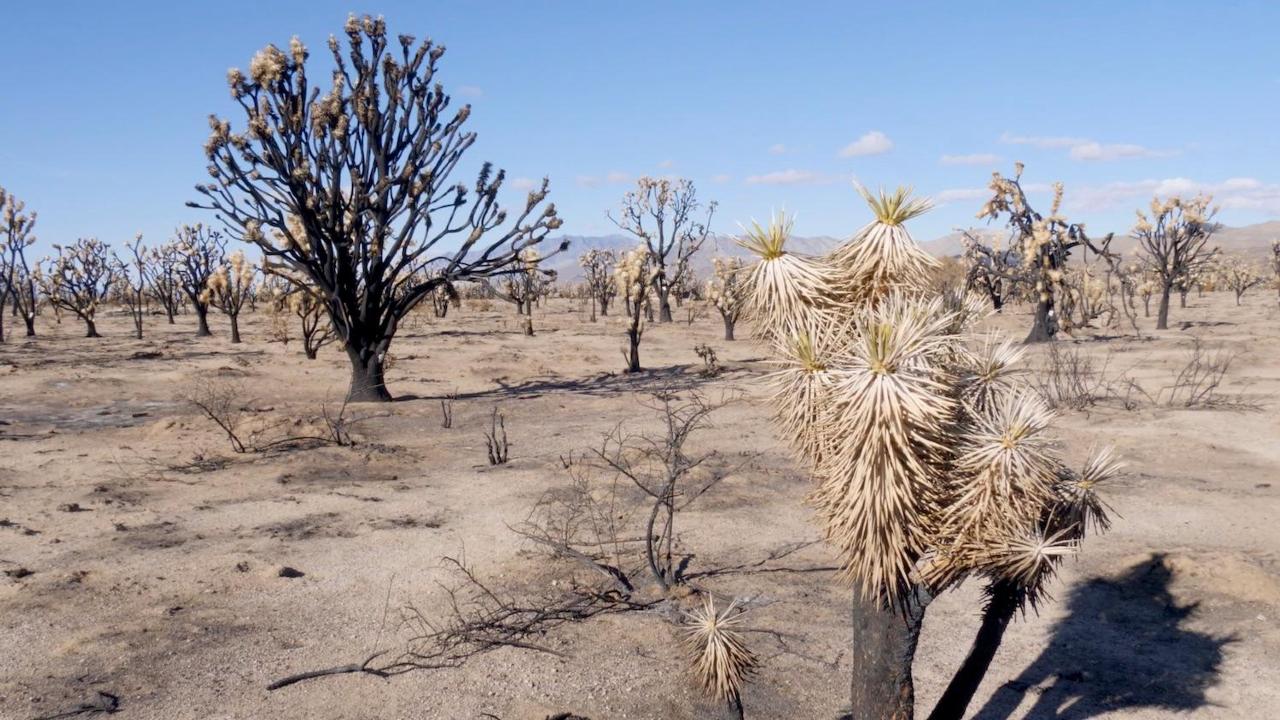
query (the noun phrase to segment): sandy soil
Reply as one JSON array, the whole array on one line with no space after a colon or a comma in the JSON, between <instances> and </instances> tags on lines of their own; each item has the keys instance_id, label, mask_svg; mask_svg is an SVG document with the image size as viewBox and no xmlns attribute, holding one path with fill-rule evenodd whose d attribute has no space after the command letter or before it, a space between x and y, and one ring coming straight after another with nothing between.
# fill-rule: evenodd
<instances>
[{"instance_id":1,"label":"sandy soil","mask_svg":"<svg viewBox=\"0 0 1280 720\"><path fill-rule=\"evenodd\" d=\"M429 616L440 611L441 557L463 557L487 583L515 588L546 571L544 560L510 531L545 491L568 484L559 457L594 445L618 422L636 431L657 426L637 394L670 381L693 384L712 397L737 390L745 399L718 411L694 445L733 457L759 453L686 514L681 541L696 569L756 560L775 548L818 536L803 501L809 485L774 437L757 379L767 366L751 341L722 342L718 316L649 329L642 352L651 374L622 376L620 320L591 323L568 301L554 301L536 316L537 336L524 338L507 305L417 321L398 338L389 383L401 400L386 407L361 407L360 445L235 455L219 432L182 399L197 377L240 381L257 423L313 417L346 389L346 357L334 347L308 362L297 348L267 344L262 318L247 321L245 344L232 347L220 322L213 338L195 339L189 316L172 327L152 319L146 341L130 340L128 320L117 315L100 323L106 339L85 340L77 323L43 318L36 342L15 338L0 351L0 718L35 718L72 710L102 691L118 695L121 718L538 718L568 709L595 718L703 718L715 711L689 684L670 624L646 613L597 618L544 639L564 656L501 648L460 669L413 673L388 681L356 676L327 678L268 693L266 683L293 672L355 661L396 639L383 611L413 604ZM1280 316L1273 295L1256 292L1238 309L1227 292L1174 309L1174 329L1140 340L1091 336L1065 342L1155 385L1173 378L1194 337L1239 353L1224 389L1232 403L1204 409L1100 405L1061 417L1062 454L1077 461L1096 443L1115 442L1131 470L1107 494L1118 515L1114 529L1067 565L1052 601L1012 627L970 713L976 718L1266 718L1280 710ZM716 590L759 600L750 627L783 633L751 635L765 664L744 697L748 718L834 718L843 703L848 666L845 593L828 573L773 573L719 577ZM937 600L930 610L917 664L920 705L928 708L966 649L977 622L978 587L972 583ZM510 464L488 467L482 433L495 406L505 414L512 444ZM714 345L727 372L714 379L700 379L694 346L702 341ZM829 551L819 544L786 560L795 567L830 563ZM453 429L441 429L439 397L458 392ZM1029 318L1015 309L991 322L1020 335ZM279 577L284 565L301 570L302 578Z\"/></svg>"}]
</instances>

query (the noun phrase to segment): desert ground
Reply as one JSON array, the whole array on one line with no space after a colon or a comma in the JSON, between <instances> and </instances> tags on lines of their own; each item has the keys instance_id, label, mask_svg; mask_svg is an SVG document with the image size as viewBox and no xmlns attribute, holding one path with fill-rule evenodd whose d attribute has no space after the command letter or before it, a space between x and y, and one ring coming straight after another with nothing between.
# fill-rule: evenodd
<instances>
[{"instance_id":1,"label":"desert ground","mask_svg":"<svg viewBox=\"0 0 1280 720\"><path fill-rule=\"evenodd\" d=\"M75 319L42 316L36 340L11 337L0 355L0 718L89 717L102 692L117 697L120 718L465 718L538 719L566 711L597 719L713 718L718 710L691 685L676 628L656 613L632 612L561 626L541 640L552 652L506 647L475 657L461 668L415 671L386 680L348 673L267 691L269 682L290 674L354 662L403 642L400 611L412 606L429 618L440 614L451 573L444 558L461 559L487 586L516 593L546 580L547 561L513 530L543 496L569 483L561 458L594 447L617 425L636 433L658 428L645 394L666 385L732 399L690 443L733 461L733 473L681 516L680 546L694 571L752 564L820 535L804 499L811 485L771 426L761 378L770 368L745 326L727 343L714 311L650 326L642 344L646 373L623 375L622 317L590 322L578 300L552 299L534 311L535 337L525 337L510 305L464 306L440 320L422 312L397 336L388 382L396 403L353 406L355 446L296 445L242 454L186 398L198 381L236 383L253 424L302 423L340 405L349 372L345 354L333 345L309 362L296 346L267 343L264 317L247 318L243 345L229 345L225 318L213 317L215 337L195 338L193 317L149 318L146 340L133 340L128 316L111 314L99 322L103 339L87 340ZM969 714L983 720L1070 718L1267 718L1280 708L1280 314L1274 292L1255 291L1237 308L1229 291L1196 296L1158 333L1145 318L1142 340L1117 330L1087 329L1057 342L1094 360L1105 376L1138 378L1149 389L1172 381L1196 339L1235 358L1213 403L1185 408L1112 396L1061 413L1057 433L1062 455L1075 463L1096 445L1115 444L1128 469L1105 493L1116 517L1111 533L1090 537L1079 557L1067 562L1050 600L1011 627ZM829 569L835 555L820 542L748 571L706 578L717 593L750 599L749 638L763 665L743 696L747 718L835 718L847 698L848 590ZM971 582L933 602L915 665L919 707L929 707L966 652L977 624L981 587ZM511 446L508 464L488 465L484 437L494 407L504 415ZM1019 339L1030 325L1026 307L1011 307L987 323ZM703 342L715 348L724 372L709 378L693 348ZM442 428L440 400L455 394L453 427ZM1027 364L1042 363L1046 348L1036 347Z\"/></svg>"}]
</instances>

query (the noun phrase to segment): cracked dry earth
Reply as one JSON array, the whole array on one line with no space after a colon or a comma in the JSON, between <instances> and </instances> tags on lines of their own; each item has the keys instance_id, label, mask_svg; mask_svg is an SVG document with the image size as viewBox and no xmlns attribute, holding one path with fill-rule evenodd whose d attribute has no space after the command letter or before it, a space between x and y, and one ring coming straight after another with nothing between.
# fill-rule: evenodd
<instances>
[{"instance_id":1,"label":"cracked dry earth","mask_svg":"<svg viewBox=\"0 0 1280 720\"><path fill-rule=\"evenodd\" d=\"M634 431L657 429L657 418L639 404L643 393L670 381L696 385L710 396L741 392L692 443L745 462L681 518L680 542L697 569L754 561L784 545L818 538L804 501L809 483L774 436L758 380L769 368L751 341L723 342L718 316L649 327L641 354L652 373L621 376L621 319L590 323L576 303L557 299L535 312L536 337L526 338L510 308L462 308L443 320L419 317L397 339L388 383L400 400L384 407L356 407L355 447L292 447L237 456L219 431L184 400L196 378L239 383L251 427L304 425L342 397L346 356L330 346L315 361L266 340L266 319L248 318L244 345L229 345L223 325L212 338L195 339L189 316L172 326L151 318L146 341L131 340L128 319L114 314L99 323L106 339L88 341L74 322L43 317L36 341L10 337L0 356L0 719L40 718L111 703L125 718L541 718L567 710L598 720L714 717L719 711L690 685L673 626L655 614L611 615L557 630L542 639L556 654L499 648L458 669L411 673L388 681L351 675L316 680L268 693L266 684L287 674L358 661L375 648L396 647L398 608L440 613L444 557L462 558L489 586L518 591L546 577L548 560L511 532L543 494L568 484L560 457L593 446L619 422ZM1237 309L1228 293L1216 293L1174 311L1174 328L1141 341L1092 331L1062 343L1152 386L1173 378L1194 337L1238 354L1222 390L1229 401L1209 408L1123 407L1115 400L1061 415L1059 431L1064 457L1077 462L1097 443L1116 443L1130 471L1107 491L1117 516L1114 529L1066 565L1051 601L1012 626L970 712L974 718L1264 718L1280 707L1280 317L1274 296L1258 292ZM710 582L721 593L754 598L750 640L764 664L743 697L748 718L833 718L841 711L848 671L846 594L830 572L725 575ZM937 600L929 611L917 664L919 705L927 708L960 660L976 627L980 590L972 583ZM512 446L509 465L488 466L483 435L495 406L504 414ZM781 563L796 568L830 565L830 552L818 543ZM695 344L713 345L726 372L702 379ZM1017 336L1030 324L1025 312L1013 307L990 323ZM455 393L453 428L442 429L439 399Z\"/></svg>"}]
</instances>

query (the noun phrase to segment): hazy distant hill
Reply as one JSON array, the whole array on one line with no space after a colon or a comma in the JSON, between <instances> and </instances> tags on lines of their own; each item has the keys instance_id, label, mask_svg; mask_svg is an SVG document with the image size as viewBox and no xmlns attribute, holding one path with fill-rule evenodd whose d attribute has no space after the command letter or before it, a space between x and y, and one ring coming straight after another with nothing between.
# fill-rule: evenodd
<instances>
[{"instance_id":1,"label":"hazy distant hill","mask_svg":"<svg viewBox=\"0 0 1280 720\"><path fill-rule=\"evenodd\" d=\"M582 278L577 259L589 249L606 249L621 253L635 247L637 243L633 237L618 234L598 236L565 236L572 242L568 251L547 261L546 266L556 270L564 280L572 282ZM1225 252L1253 255L1269 248L1272 239L1280 239L1280 220L1239 227L1223 227L1215 233L1211 242L1221 247ZM718 256L744 256L748 254L729 236L717 236L708 240L706 245L695 259L695 268L698 275L705 277L711 266L712 258ZM962 234L957 231L921 243L922 248L936 257L959 256L963 251ZM793 251L808 254L823 254L843 240L827 236L792 238L787 247ZM1007 237L1007 231L1002 227L984 227L975 228L973 232L981 238L1003 242ZM1111 247L1122 253L1133 253L1136 243L1124 232L1116 234ZM545 244L552 247L559 238ZM1100 234L1090 236L1101 238Z\"/></svg>"}]
</instances>

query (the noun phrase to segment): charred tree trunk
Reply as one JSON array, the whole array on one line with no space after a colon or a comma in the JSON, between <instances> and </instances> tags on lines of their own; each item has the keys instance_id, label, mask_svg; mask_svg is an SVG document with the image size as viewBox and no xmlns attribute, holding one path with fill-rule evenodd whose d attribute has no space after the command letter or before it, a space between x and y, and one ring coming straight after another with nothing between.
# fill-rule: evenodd
<instances>
[{"instance_id":1,"label":"charred tree trunk","mask_svg":"<svg viewBox=\"0 0 1280 720\"><path fill-rule=\"evenodd\" d=\"M526 315L523 322L523 334L530 337L534 336L534 332L532 320L531 316Z\"/></svg>"},{"instance_id":2,"label":"charred tree trunk","mask_svg":"<svg viewBox=\"0 0 1280 720\"><path fill-rule=\"evenodd\" d=\"M1053 306L1051 298L1037 301L1033 326L1024 343L1034 343L1051 341L1054 335L1054 331L1052 314Z\"/></svg>"},{"instance_id":3,"label":"charred tree trunk","mask_svg":"<svg viewBox=\"0 0 1280 720\"><path fill-rule=\"evenodd\" d=\"M665 323L673 322L672 311L670 301L670 289L659 287L657 292L659 301L659 321Z\"/></svg>"},{"instance_id":4,"label":"charred tree trunk","mask_svg":"<svg viewBox=\"0 0 1280 720\"><path fill-rule=\"evenodd\" d=\"M735 339L734 330L735 332L736 319L729 316L723 316L724 328L724 340L729 341L734 341Z\"/></svg>"},{"instance_id":5,"label":"charred tree trunk","mask_svg":"<svg viewBox=\"0 0 1280 720\"><path fill-rule=\"evenodd\" d=\"M849 718L853 720L911 720L914 716L914 691L912 668L921 626L929 598L922 589L914 589L900 606L864 600L855 590L852 609L853 631L852 647L853 657Z\"/></svg>"},{"instance_id":6,"label":"charred tree trunk","mask_svg":"<svg viewBox=\"0 0 1280 720\"><path fill-rule=\"evenodd\" d=\"M1156 329L1165 330L1168 326L1168 319L1171 295L1172 288L1165 287L1162 291L1158 307Z\"/></svg>"},{"instance_id":7,"label":"charred tree trunk","mask_svg":"<svg viewBox=\"0 0 1280 720\"><path fill-rule=\"evenodd\" d=\"M1019 606L1021 594L1017 587L1009 583L995 581L990 586L988 596L989 602L984 612L981 625L968 654L929 716L927 720L961 720L987 672L1008 626Z\"/></svg>"},{"instance_id":8,"label":"charred tree trunk","mask_svg":"<svg viewBox=\"0 0 1280 720\"><path fill-rule=\"evenodd\" d=\"M26 337L36 337L35 320L35 316L33 311L32 313L23 317L26 328Z\"/></svg>"},{"instance_id":9,"label":"charred tree trunk","mask_svg":"<svg viewBox=\"0 0 1280 720\"><path fill-rule=\"evenodd\" d=\"M392 399L385 385L384 370L381 355L374 347L358 348L348 343L347 350L352 368L348 399L352 402L386 402Z\"/></svg>"},{"instance_id":10,"label":"charred tree trunk","mask_svg":"<svg viewBox=\"0 0 1280 720\"><path fill-rule=\"evenodd\" d=\"M643 369L640 364L639 347L640 341L634 332L628 331L629 346L627 359L628 363L626 373L634 373L639 372Z\"/></svg>"},{"instance_id":11,"label":"charred tree trunk","mask_svg":"<svg viewBox=\"0 0 1280 720\"><path fill-rule=\"evenodd\" d=\"M101 337L97 331L95 321L91 318L87 317L83 318L86 325L86 338L97 338Z\"/></svg>"},{"instance_id":12,"label":"charred tree trunk","mask_svg":"<svg viewBox=\"0 0 1280 720\"><path fill-rule=\"evenodd\" d=\"M608 306L609 302L607 298L600 298L599 303L599 315L602 317L606 317L608 314Z\"/></svg>"},{"instance_id":13,"label":"charred tree trunk","mask_svg":"<svg viewBox=\"0 0 1280 720\"><path fill-rule=\"evenodd\" d=\"M241 337L238 324L238 314L229 315L231 327L231 338L230 342L233 344L237 344L241 343Z\"/></svg>"},{"instance_id":14,"label":"charred tree trunk","mask_svg":"<svg viewBox=\"0 0 1280 720\"><path fill-rule=\"evenodd\" d=\"M197 317L197 328L196 337L206 337L212 335L208 325L208 305L200 303L195 303L194 307Z\"/></svg>"}]
</instances>

